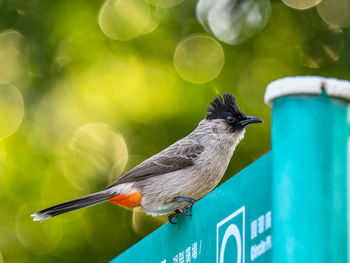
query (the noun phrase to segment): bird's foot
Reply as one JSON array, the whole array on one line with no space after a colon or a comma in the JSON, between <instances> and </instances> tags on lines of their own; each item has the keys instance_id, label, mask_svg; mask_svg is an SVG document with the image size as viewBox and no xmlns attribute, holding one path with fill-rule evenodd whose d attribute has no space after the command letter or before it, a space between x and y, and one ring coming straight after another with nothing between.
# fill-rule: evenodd
<instances>
[{"instance_id":1,"label":"bird's foot","mask_svg":"<svg viewBox=\"0 0 350 263\"><path fill-rule=\"evenodd\" d=\"M174 212L174 213L168 215L168 221L172 224L177 224L171 220L173 219L179 215L182 211L180 209L176 209Z\"/></svg>"},{"instance_id":2,"label":"bird's foot","mask_svg":"<svg viewBox=\"0 0 350 263\"><path fill-rule=\"evenodd\" d=\"M192 216L192 214L189 214L188 211L193 205L196 201L195 199L186 197L176 197L172 200L177 201L184 201L188 203L182 210L183 214L187 216Z\"/></svg>"}]
</instances>

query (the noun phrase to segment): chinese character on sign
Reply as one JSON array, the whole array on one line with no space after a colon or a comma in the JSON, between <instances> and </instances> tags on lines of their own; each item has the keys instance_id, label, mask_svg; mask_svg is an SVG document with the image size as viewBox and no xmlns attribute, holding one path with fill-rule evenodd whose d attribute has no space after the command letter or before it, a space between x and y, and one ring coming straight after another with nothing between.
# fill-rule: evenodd
<instances>
[{"instance_id":1,"label":"chinese character on sign","mask_svg":"<svg viewBox=\"0 0 350 263\"><path fill-rule=\"evenodd\" d=\"M184 263L184 251L183 251L179 253L179 263Z\"/></svg>"},{"instance_id":2,"label":"chinese character on sign","mask_svg":"<svg viewBox=\"0 0 350 263\"><path fill-rule=\"evenodd\" d=\"M185 262L187 263L191 262L191 247L188 247L186 250Z\"/></svg>"},{"instance_id":3,"label":"chinese character on sign","mask_svg":"<svg viewBox=\"0 0 350 263\"><path fill-rule=\"evenodd\" d=\"M197 242L196 242L192 244L192 258L195 259L196 259L198 254L196 253L198 253L197 250Z\"/></svg>"},{"instance_id":4,"label":"chinese character on sign","mask_svg":"<svg viewBox=\"0 0 350 263\"><path fill-rule=\"evenodd\" d=\"M166 259L165 258L162 262L161 260L161 263L166 263Z\"/></svg>"},{"instance_id":5,"label":"chinese character on sign","mask_svg":"<svg viewBox=\"0 0 350 263\"><path fill-rule=\"evenodd\" d=\"M265 228L266 230L270 228L271 228L271 211L268 211L265 215Z\"/></svg>"},{"instance_id":6,"label":"chinese character on sign","mask_svg":"<svg viewBox=\"0 0 350 263\"><path fill-rule=\"evenodd\" d=\"M253 239L257 237L257 220L255 220L251 222L251 239Z\"/></svg>"},{"instance_id":7,"label":"chinese character on sign","mask_svg":"<svg viewBox=\"0 0 350 263\"><path fill-rule=\"evenodd\" d=\"M173 263L178 263L178 255L174 256L176 257L173 257Z\"/></svg>"},{"instance_id":8,"label":"chinese character on sign","mask_svg":"<svg viewBox=\"0 0 350 263\"><path fill-rule=\"evenodd\" d=\"M259 217L258 220L258 230L259 234L262 234L264 231L265 224L264 221L264 215L263 215Z\"/></svg>"}]
</instances>

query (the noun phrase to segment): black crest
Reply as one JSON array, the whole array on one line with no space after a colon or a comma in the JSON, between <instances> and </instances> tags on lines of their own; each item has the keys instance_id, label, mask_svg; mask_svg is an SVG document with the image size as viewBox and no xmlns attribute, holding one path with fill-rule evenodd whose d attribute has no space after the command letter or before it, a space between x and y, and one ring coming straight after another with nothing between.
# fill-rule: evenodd
<instances>
[{"instance_id":1,"label":"black crest","mask_svg":"<svg viewBox=\"0 0 350 263\"><path fill-rule=\"evenodd\" d=\"M211 103L211 106L207 108L208 114L207 112L206 119L223 119L230 115L231 116L237 116L235 115L245 116L245 113L239 109L235 99L233 95L232 94L224 93L223 98L220 96L216 97Z\"/></svg>"}]
</instances>

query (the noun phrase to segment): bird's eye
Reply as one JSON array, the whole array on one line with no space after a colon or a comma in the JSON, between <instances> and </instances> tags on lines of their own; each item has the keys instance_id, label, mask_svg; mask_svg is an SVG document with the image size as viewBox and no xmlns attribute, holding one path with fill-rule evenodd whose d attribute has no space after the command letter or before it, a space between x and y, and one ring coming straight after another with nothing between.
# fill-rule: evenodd
<instances>
[{"instance_id":1,"label":"bird's eye","mask_svg":"<svg viewBox=\"0 0 350 263\"><path fill-rule=\"evenodd\" d=\"M231 116L227 116L226 119L229 123L233 123L235 119L235 118Z\"/></svg>"}]
</instances>

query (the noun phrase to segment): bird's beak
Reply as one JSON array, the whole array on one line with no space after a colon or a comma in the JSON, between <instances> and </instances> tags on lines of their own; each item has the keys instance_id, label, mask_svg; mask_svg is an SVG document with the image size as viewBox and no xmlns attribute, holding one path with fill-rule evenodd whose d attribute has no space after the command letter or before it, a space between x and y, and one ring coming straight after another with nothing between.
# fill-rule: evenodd
<instances>
[{"instance_id":1,"label":"bird's beak","mask_svg":"<svg viewBox=\"0 0 350 263\"><path fill-rule=\"evenodd\" d=\"M238 123L242 126L240 127L244 127L252 123L260 123L264 122L260 119L256 117L250 116L248 116L243 120Z\"/></svg>"}]
</instances>

